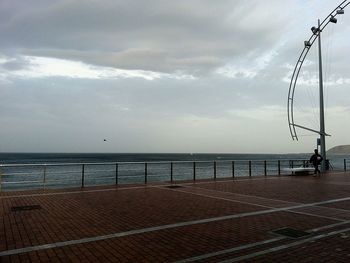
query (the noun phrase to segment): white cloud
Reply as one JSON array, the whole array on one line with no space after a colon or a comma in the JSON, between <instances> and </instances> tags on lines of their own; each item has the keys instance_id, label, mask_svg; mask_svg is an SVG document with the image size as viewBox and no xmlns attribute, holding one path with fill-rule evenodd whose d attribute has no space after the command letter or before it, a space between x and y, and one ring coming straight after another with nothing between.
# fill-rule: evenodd
<instances>
[{"instance_id":1,"label":"white cloud","mask_svg":"<svg viewBox=\"0 0 350 263\"><path fill-rule=\"evenodd\" d=\"M262 71L267 68L275 56L276 57L279 53L274 49L264 53L254 58L252 54L247 56L251 59L244 58L237 61L234 61L224 66L217 69L216 72L217 74L222 75L229 78L246 78L251 79L255 77Z\"/></svg>"},{"instance_id":2,"label":"white cloud","mask_svg":"<svg viewBox=\"0 0 350 263\"><path fill-rule=\"evenodd\" d=\"M315 71L313 71L303 70L299 75L297 81L297 87L304 88L308 86L315 86L319 85L319 72ZM337 74L333 73L324 78L323 80L323 84L329 86L334 86L345 85L350 84L350 78L346 78ZM290 83L291 79L292 72L290 72L281 80L286 83Z\"/></svg>"},{"instance_id":3,"label":"white cloud","mask_svg":"<svg viewBox=\"0 0 350 263\"><path fill-rule=\"evenodd\" d=\"M86 63L61 59L43 57L27 56L22 57L27 63L26 67L22 69L4 72L6 71L1 72L2 79L8 76L12 77L31 78L40 78L61 77L70 78L93 79L107 79L130 78L142 78L146 80L152 80L162 78L189 79L193 79L193 77L189 75L173 74L168 74L156 72L140 70L125 70L108 67L102 67L85 64ZM11 61L11 59L2 59L1 64Z\"/></svg>"},{"instance_id":4,"label":"white cloud","mask_svg":"<svg viewBox=\"0 0 350 263\"><path fill-rule=\"evenodd\" d=\"M255 77L257 75L258 71L254 68L245 68L240 66L232 65L227 65L216 70L216 73L223 76L230 78L246 78L251 79Z\"/></svg>"}]
</instances>

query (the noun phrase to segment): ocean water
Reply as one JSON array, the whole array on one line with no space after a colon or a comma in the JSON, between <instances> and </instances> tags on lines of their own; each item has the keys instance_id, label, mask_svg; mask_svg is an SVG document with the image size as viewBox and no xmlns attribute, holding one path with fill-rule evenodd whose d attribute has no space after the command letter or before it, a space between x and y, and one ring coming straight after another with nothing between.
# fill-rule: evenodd
<instances>
[{"instance_id":1,"label":"ocean water","mask_svg":"<svg viewBox=\"0 0 350 263\"><path fill-rule=\"evenodd\" d=\"M176 154L172 153L166 154L136 154L129 153L125 154L97 153L0 153L0 186L2 191L44 188L60 188L86 186L121 184L133 184L162 181L167 182L194 179L202 179L246 176L250 175L254 176L267 174L268 175L278 175L278 161L282 175L285 168L302 166L311 154L185 154ZM344 159L349 159L349 156L329 156L330 162L333 169L338 170L344 169Z\"/></svg>"},{"instance_id":2,"label":"ocean water","mask_svg":"<svg viewBox=\"0 0 350 263\"><path fill-rule=\"evenodd\" d=\"M304 159L309 157L309 154L229 154L211 153L207 154L187 153L160 153L162 154L154 153L0 153L0 164L40 164L45 163L49 164L56 163L92 163L115 162L140 162L173 161L202 161L225 160L267 160L290 159Z\"/></svg>"}]
</instances>

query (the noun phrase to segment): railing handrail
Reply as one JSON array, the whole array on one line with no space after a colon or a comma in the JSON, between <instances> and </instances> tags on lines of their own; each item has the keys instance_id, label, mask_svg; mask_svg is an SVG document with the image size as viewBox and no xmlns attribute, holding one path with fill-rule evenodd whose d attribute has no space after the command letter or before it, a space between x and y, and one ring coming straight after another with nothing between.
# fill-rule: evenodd
<instances>
[{"instance_id":1,"label":"railing handrail","mask_svg":"<svg viewBox=\"0 0 350 263\"><path fill-rule=\"evenodd\" d=\"M310 159L304 159L300 158L300 159L248 159L223 160L220 159L216 160L195 160L173 161L149 161L127 162L123 161L109 162L90 162L68 163L35 163L13 164L0 164L0 167L32 167L39 166L37 167L48 166L68 166L89 165L104 165L127 164L146 164L144 163L153 164L159 164L182 163L194 163L192 162L201 163L226 162L250 162L248 161L256 162L260 162L269 161L273 162L284 161L307 161Z\"/></svg>"}]
</instances>

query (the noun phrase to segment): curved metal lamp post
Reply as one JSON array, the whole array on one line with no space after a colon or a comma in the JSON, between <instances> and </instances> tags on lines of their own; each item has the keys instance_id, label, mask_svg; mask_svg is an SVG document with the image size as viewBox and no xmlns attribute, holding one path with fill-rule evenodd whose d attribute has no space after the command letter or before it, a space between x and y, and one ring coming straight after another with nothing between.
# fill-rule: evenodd
<instances>
[{"instance_id":1,"label":"curved metal lamp post","mask_svg":"<svg viewBox=\"0 0 350 263\"><path fill-rule=\"evenodd\" d=\"M301 53L299 57L293 72L289 88L288 95L288 102L287 106L288 116L288 122L291 135L293 140L298 140L296 128L301 128L313 132L320 134L321 154L326 161L326 155L325 136L330 136L325 132L324 113L323 86L322 66L321 45L321 33L326 26L330 23L337 23L336 15L344 14L344 9L350 4L350 0L346 0L339 5L321 22L318 19L318 27L311 27L312 34L310 38L304 42L304 48ZM319 70L319 85L320 107L320 129L319 131L300 125L296 124L294 120L294 96L296 85L301 68L310 49L317 38L318 40ZM325 160L321 166L321 170L325 172Z\"/></svg>"}]
</instances>

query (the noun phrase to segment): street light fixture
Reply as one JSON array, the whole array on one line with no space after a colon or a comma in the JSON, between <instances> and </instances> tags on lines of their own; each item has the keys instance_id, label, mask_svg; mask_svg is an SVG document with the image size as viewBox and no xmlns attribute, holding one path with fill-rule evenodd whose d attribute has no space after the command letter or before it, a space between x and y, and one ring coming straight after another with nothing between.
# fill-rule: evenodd
<instances>
[{"instance_id":1,"label":"street light fixture","mask_svg":"<svg viewBox=\"0 0 350 263\"><path fill-rule=\"evenodd\" d=\"M304 40L304 42L305 47L309 47L307 48L311 47L311 43L310 42L306 40L305 42Z\"/></svg>"},{"instance_id":2,"label":"street light fixture","mask_svg":"<svg viewBox=\"0 0 350 263\"><path fill-rule=\"evenodd\" d=\"M325 136L330 136L325 132L324 113L323 90L322 61L321 48L321 33L324 29L329 23L337 23L337 19L336 17L339 13L339 15L344 14L344 9L350 4L350 0L343 0L321 23L319 19L317 28L314 26L311 28L312 34L309 40L304 41L304 48L301 53L298 59L291 78L288 94L288 104L287 106L289 127L292 138L298 140L296 128L304 129L319 134L320 136L321 156L322 154L325 161L326 159L326 147ZM316 130L300 125L296 124L294 118L294 97L295 89L299 74L302 66L311 47L316 40L318 40L319 73L319 88L320 110L320 129ZM322 171L326 171L325 162L322 162Z\"/></svg>"},{"instance_id":3,"label":"street light fixture","mask_svg":"<svg viewBox=\"0 0 350 263\"><path fill-rule=\"evenodd\" d=\"M333 23L337 23L337 19L333 16L330 16L332 17L328 20Z\"/></svg>"},{"instance_id":4,"label":"street light fixture","mask_svg":"<svg viewBox=\"0 0 350 263\"><path fill-rule=\"evenodd\" d=\"M313 26L311 29L311 30L315 36L316 34L317 36L317 34L319 30L320 29Z\"/></svg>"}]
</instances>

